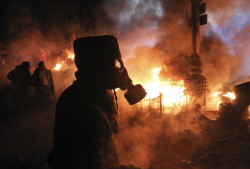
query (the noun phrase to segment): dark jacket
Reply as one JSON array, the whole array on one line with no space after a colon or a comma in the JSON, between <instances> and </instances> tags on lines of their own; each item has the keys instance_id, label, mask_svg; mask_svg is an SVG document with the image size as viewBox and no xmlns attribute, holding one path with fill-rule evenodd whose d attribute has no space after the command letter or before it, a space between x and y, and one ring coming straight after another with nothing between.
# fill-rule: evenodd
<instances>
[{"instance_id":1,"label":"dark jacket","mask_svg":"<svg viewBox=\"0 0 250 169\"><path fill-rule=\"evenodd\" d=\"M113 135L118 131L117 118L117 113L113 99L113 94L106 90L99 90L91 86L82 85L77 80L72 85L65 90L59 98L56 109L54 132L54 146L48 157L49 166L55 169L110 169L118 167L118 161L115 144L114 145Z\"/></svg>"},{"instance_id":2,"label":"dark jacket","mask_svg":"<svg viewBox=\"0 0 250 169\"><path fill-rule=\"evenodd\" d=\"M54 89L54 85L52 77L51 71L47 69L44 67L45 68L39 67L37 68L36 68L32 76L32 78L34 82L34 84L36 88L36 90L47 89L50 93L50 94L54 95L55 93ZM43 90L40 92L44 92L44 90Z\"/></svg>"}]
</instances>

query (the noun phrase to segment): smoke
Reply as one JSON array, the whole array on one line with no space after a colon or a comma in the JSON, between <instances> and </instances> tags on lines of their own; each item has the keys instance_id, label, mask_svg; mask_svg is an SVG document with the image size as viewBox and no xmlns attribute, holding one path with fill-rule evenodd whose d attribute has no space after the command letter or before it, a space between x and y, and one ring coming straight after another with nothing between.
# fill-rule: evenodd
<instances>
[{"instance_id":1,"label":"smoke","mask_svg":"<svg viewBox=\"0 0 250 169\"><path fill-rule=\"evenodd\" d=\"M120 129L116 137L120 163L123 164L132 164L143 169L150 168L173 168L180 169L185 168L185 163L193 159L198 153L203 151L206 152L209 146L210 140L206 140L202 134L202 125L206 125L206 119L198 114L200 113L194 114L195 110L185 111L179 113L178 115L164 114L160 117L157 112L150 113L146 111L136 111L135 107L129 109L128 105L122 95L122 92L118 91L119 117L119 127Z\"/></svg>"},{"instance_id":2,"label":"smoke","mask_svg":"<svg viewBox=\"0 0 250 169\"><path fill-rule=\"evenodd\" d=\"M250 20L246 17L249 15L249 11L246 10L246 6L249 6L249 2L242 0L236 1L222 1L223 7L222 9L219 9L221 4L219 6L217 1L212 1L211 3L212 7L208 9L209 20L211 24L208 25L204 33L208 36L213 36L214 34L223 41L227 48L229 53L239 59L240 65L238 68L237 73L238 73L237 77L232 78L232 81L236 81L241 82L239 81L244 81L244 77L250 76L244 63L248 63L247 51L247 47L249 43L248 39L249 35L249 28ZM210 15L211 12L211 17Z\"/></svg>"},{"instance_id":3,"label":"smoke","mask_svg":"<svg viewBox=\"0 0 250 169\"><path fill-rule=\"evenodd\" d=\"M166 67L167 71L162 73L162 78L170 77L174 80L183 79L188 73L188 58L191 54L191 30L189 26L190 10L190 0L131 0L127 1L117 0L103 0L105 1L82 2L75 1L58 3L45 1L32 4L11 1L8 15L9 21L8 30L10 34L10 51L15 60L14 64L19 64L23 61L30 61L34 69L39 61L43 59L41 54L45 51L47 60L45 64L51 70L57 63L66 60L65 50L72 51L72 42L75 38L92 35L112 34L117 36L126 67L134 83L144 83L152 78L152 69L156 67ZM117 143L121 163L127 164L131 163L143 168L183 168L183 161L187 161L201 151L206 149L208 144L201 135L201 122L199 117L192 115L194 110L182 112L177 116L172 117L165 115L160 119L145 113L136 112L134 108L128 105L123 96L124 92L118 91L120 130ZM245 0L208 0L207 4L208 24L201 27L201 57L203 64L203 74L208 80L209 94L225 87L230 87L249 78L249 32L249 2ZM26 133L24 140L27 140L20 149L20 153L33 154L25 148L31 143L33 148L43 152L41 157L35 158L44 158L52 143L51 132L53 117L38 115L37 118L44 118L48 120L41 121L36 119L37 124L24 125L35 119L30 113L29 115L14 121L22 124L9 126L14 130L20 126L26 129L17 132ZM74 80L75 67L72 61L67 60L66 65L62 71L52 71L57 96ZM44 133L40 138L48 138L48 140L34 142L34 138L30 138L30 131L27 126L41 129ZM217 103L213 103L213 98L208 98L211 109L217 109ZM12 154L19 145L15 145L12 150L4 150ZM0 140L13 140L12 135L7 138Z\"/></svg>"},{"instance_id":4,"label":"smoke","mask_svg":"<svg viewBox=\"0 0 250 169\"><path fill-rule=\"evenodd\" d=\"M113 0L109 1L79 2L63 2L59 4L55 2L48 3L44 2L24 3L26 2L11 1L8 6L8 13L9 23L7 28L11 38L9 47L11 53L15 58L13 64L19 64L25 60L31 61L34 69L39 61L45 59L41 57L43 50L46 54L47 58L47 67L52 69L56 63L62 60L61 55L53 56L52 52L68 49L72 51L72 43L75 38L82 36L102 34L114 34L118 37L122 54L124 58L131 76L138 81L145 81L145 77L151 76L151 71L149 68L166 66L169 69L165 75L177 79L181 79L187 75L186 60L183 56L189 56L191 53L191 33L189 25L190 13L190 2L186 0L169 1L135 0L127 1ZM217 39L226 45L223 48L225 55L230 55L235 56L234 61L238 59L245 64L236 70L235 65L231 66L229 62L226 62L230 68L238 72L238 78L235 74L231 76L230 71L225 71L231 82L224 81L220 81L221 86L228 82L231 86L238 81L242 81L249 76L247 73L248 68L247 64L248 42L249 29L247 15L248 11L246 7L249 3L243 0L233 1L219 1L210 0L207 4L208 24L201 27L202 35L206 37ZM207 76L209 83L213 84L217 77ZM207 67L204 55L207 53L201 53L202 61L205 67ZM214 57L221 61L220 56L210 54L210 57ZM204 72L205 78L208 71L204 68ZM59 10L53 9L55 5ZM69 64L69 68L73 66L73 64ZM219 69L218 65L214 70ZM71 32L75 32L72 37ZM154 63L150 62L153 58ZM216 44L216 40L212 41Z\"/></svg>"},{"instance_id":5,"label":"smoke","mask_svg":"<svg viewBox=\"0 0 250 169\"><path fill-rule=\"evenodd\" d=\"M201 54L203 62L203 71L204 75L208 80L208 96L207 98L208 108L214 110L218 109L218 103L215 98L214 100L213 94L217 91L223 91L224 88L228 88L230 92L231 91L231 87L235 84L238 79L238 72L242 61L240 57L237 57L228 52L228 48L224 42L214 35L215 36L204 36L202 40L201 47Z\"/></svg>"},{"instance_id":6,"label":"smoke","mask_svg":"<svg viewBox=\"0 0 250 169\"><path fill-rule=\"evenodd\" d=\"M152 77L152 69L156 67L166 67L168 71L162 72L163 79L170 77L175 80L179 80L185 78L188 73L188 58L191 54L191 30L189 26L190 10L190 2L186 0L170 1L157 1L160 11L163 11L161 15L152 15L150 18L147 14L155 14L157 10L153 8L155 12L145 10L153 1L144 1L137 0L133 1L111 1L107 2L105 8L114 9L108 12L118 25L120 45L122 53L125 57L125 64L131 77L135 83L143 83ZM121 130L118 136L118 149L120 153L120 161L123 163L131 163L143 168L183 168L183 164L179 161L185 161L196 155L200 150L205 152L208 147L208 140L204 140L200 133L202 121L196 117L192 117L193 113L185 112L174 118L164 117L160 120L137 112L133 110L128 109L128 104L121 100L119 104L120 106L120 116ZM229 28L237 25L235 16L243 9L242 6L247 1L211 1L207 2L208 24L201 27L201 59L203 63L203 74L208 80L208 92L209 96L207 99L209 109L218 110L218 103L213 97L213 93L224 88L228 89L248 76L246 69L241 66L248 63L247 58L248 44L249 27L243 24L243 29ZM186 120L180 121L179 122L178 117Z\"/></svg>"},{"instance_id":7,"label":"smoke","mask_svg":"<svg viewBox=\"0 0 250 169\"><path fill-rule=\"evenodd\" d=\"M152 5L152 1L141 1L129 1L125 2L119 1L109 1L105 7L113 8L112 12L108 12L111 18L116 21L118 30L120 28L121 32L119 37L122 54L125 58L125 62L131 76L134 81L144 83L152 74L151 69L159 66L163 68L161 73L162 79L166 79L170 77L174 80L186 79L185 78L189 72L189 56L191 56L191 28L189 27L190 11L190 2L186 0L170 1L157 1L158 7L154 8L157 5ZM201 57L203 64L203 75L208 79L209 101L209 109L217 109L216 103L212 103L214 92L226 88L230 89L235 84L245 81L248 76L248 48L249 24L247 17L248 11L242 6L247 5L247 1L222 1L211 1L207 2L208 25L201 26ZM162 12L160 16L156 14L158 9ZM152 17L147 16L150 13ZM149 6L152 8L147 8Z\"/></svg>"}]
</instances>

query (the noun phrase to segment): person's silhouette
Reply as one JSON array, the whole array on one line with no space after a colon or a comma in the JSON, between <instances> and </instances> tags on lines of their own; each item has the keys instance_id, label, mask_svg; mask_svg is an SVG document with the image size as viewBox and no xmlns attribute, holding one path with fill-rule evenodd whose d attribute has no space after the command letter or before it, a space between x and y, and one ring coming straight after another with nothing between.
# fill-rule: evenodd
<instances>
[{"instance_id":1,"label":"person's silhouette","mask_svg":"<svg viewBox=\"0 0 250 169\"><path fill-rule=\"evenodd\" d=\"M123 166L119 166L118 158L113 138L113 135L118 132L117 111L114 101L114 95L111 89L120 88L123 90L130 88L132 92L128 92L131 103L139 101L147 94L140 85L133 86L131 81L121 59L121 56L117 40L114 36L105 35L103 36L96 36L81 38L74 41L75 63L78 69L75 75L77 80L62 93L58 100L56 111L54 131L54 146L48 157L48 163L51 168L56 169L105 169L136 168L132 166L127 167Z\"/></svg>"}]
</instances>

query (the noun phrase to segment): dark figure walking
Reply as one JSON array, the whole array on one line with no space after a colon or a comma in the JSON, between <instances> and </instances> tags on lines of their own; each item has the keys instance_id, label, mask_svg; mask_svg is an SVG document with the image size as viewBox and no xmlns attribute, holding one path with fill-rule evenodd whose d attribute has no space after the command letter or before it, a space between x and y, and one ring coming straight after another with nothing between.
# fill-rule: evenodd
<instances>
[{"instance_id":1,"label":"dark figure walking","mask_svg":"<svg viewBox=\"0 0 250 169\"><path fill-rule=\"evenodd\" d=\"M54 169L131 169L137 167L129 166L123 166L119 165L116 149L113 136L118 132L117 111L114 101L114 95L111 89L120 88L124 90L128 89L127 96L129 103L135 103L144 98L146 94L141 85L132 86L132 81L129 77L121 59L120 50L116 38L112 36L107 35L103 36L98 36L81 38L74 41L75 61L78 70L75 74L77 80L62 93L58 100L56 112L54 131L54 146L48 157L49 166Z\"/></svg>"},{"instance_id":2,"label":"dark figure walking","mask_svg":"<svg viewBox=\"0 0 250 169\"><path fill-rule=\"evenodd\" d=\"M40 61L38 65L38 68L36 68L32 76L32 78L34 82L36 97L41 101L48 101L55 95L54 86L52 78L51 71L46 68L44 62L45 61Z\"/></svg>"}]
</instances>

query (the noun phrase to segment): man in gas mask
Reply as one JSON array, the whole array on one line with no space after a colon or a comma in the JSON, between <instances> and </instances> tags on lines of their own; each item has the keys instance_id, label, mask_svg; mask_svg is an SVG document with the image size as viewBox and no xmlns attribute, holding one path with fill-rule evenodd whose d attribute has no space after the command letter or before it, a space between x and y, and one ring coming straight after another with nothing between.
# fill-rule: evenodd
<instances>
[{"instance_id":1,"label":"man in gas mask","mask_svg":"<svg viewBox=\"0 0 250 169\"><path fill-rule=\"evenodd\" d=\"M141 85L132 86L132 81L129 77L126 69L123 64L117 40L114 36L104 35L106 36L97 36L81 38L74 41L73 45L75 53L75 63L78 70L75 74L77 80L69 87L65 90L59 98L57 104L54 131L54 146L48 157L49 166L54 169L133 169L137 167L119 165L115 144L112 136L118 132L117 113L117 108L114 101L114 96L112 90L119 88L126 91L125 96L130 104L135 104L146 96L146 92Z\"/></svg>"}]
</instances>

